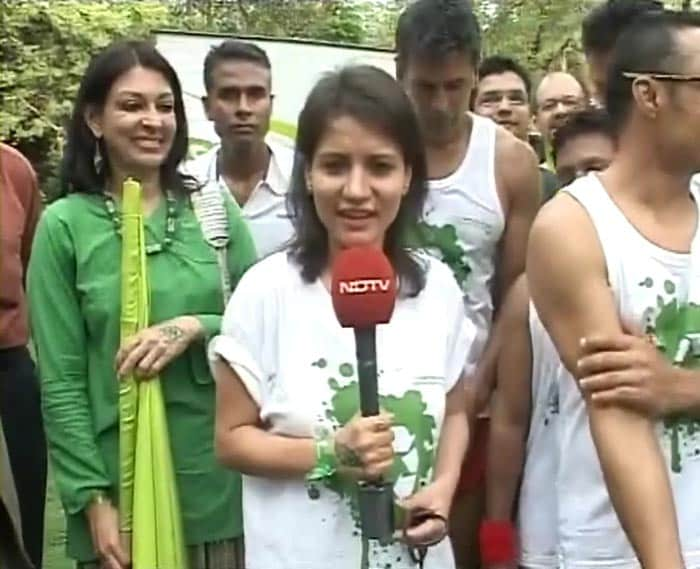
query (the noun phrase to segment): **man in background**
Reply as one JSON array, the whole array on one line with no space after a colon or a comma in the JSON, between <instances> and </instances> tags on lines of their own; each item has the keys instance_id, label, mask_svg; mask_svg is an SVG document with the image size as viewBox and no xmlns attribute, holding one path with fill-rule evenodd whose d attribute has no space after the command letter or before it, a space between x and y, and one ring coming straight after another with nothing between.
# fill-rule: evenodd
<instances>
[{"instance_id":1,"label":"man in background","mask_svg":"<svg viewBox=\"0 0 700 569\"><path fill-rule=\"evenodd\" d=\"M566 120L568 115L586 106L586 93L580 82L572 75L565 72L557 71L546 74L538 86L535 96L535 119L536 125L543 138L545 149L545 160L543 165L553 171L553 157L551 153L551 144L554 133Z\"/></svg>"},{"instance_id":2,"label":"man in background","mask_svg":"<svg viewBox=\"0 0 700 569\"><path fill-rule=\"evenodd\" d=\"M475 85L481 50L481 33L477 19L468 2L444 0L416 0L400 14L396 32L397 77L413 102L423 133L426 148L429 184L423 221L418 227L416 244L433 252L450 266L464 294L465 312L479 329L473 357L480 361L477 372L477 413L484 410L493 384L498 340L491 337L494 314L501 297L524 270L525 250L531 224L540 202L537 160L530 146L484 117L469 113L472 92ZM483 487L487 421L482 418L474 429L462 481L452 508L451 532L458 565L467 568L479 566L477 532L483 509Z\"/></svg>"},{"instance_id":3,"label":"man in background","mask_svg":"<svg viewBox=\"0 0 700 569\"><path fill-rule=\"evenodd\" d=\"M273 100L270 62L266 53L255 44L234 40L228 40L210 50L204 61L204 80L206 95L203 99L204 110L221 140L220 144L186 164L185 171L196 178L204 187L204 192L219 191L239 205L252 234L259 256L263 257L281 248L293 236L293 228L287 211L286 200L294 158L292 145L269 133Z\"/></svg>"},{"instance_id":4,"label":"man in background","mask_svg":"<svg viewBox=\"0 0 700 569\"><path fill-rule=\"evenodd\" d=\"M553 145L556 173L562 188L576 179L585 175L590 172L606 170L614 157L616 146L616 138L614 129L606 111L602 109L591 108L572 114L569 118L554 134Z\"/></svg>"},{"instance_id":5,"label":"man in background","mask_svg":"<svg viewBox=\"0 0 700 569\"><path fill-rule=\"evenodd\" d=\"M0 415L10 463L14 477L20 513L22 534L27 553L37 569L42 565L47 466L46 447L41 410L39 384L28 347L29 335L24 283L35 229L41 209L41 200L36 175L26 158L9 146L0 143Z\"/></svg>"},{"instance_id":6,"label":"man in background","mask_svg":"<svg viewBox=\"0 0 700 569\"><path fill-rule=\"evenodd\" d=\"M531 103L531 80L525 68L512 58L501 56L492 56L482 60L478 74L479 79L476 89L474 103L475 114L488 117L511 132L519 139L528 142L532 120ZM542 202L546 201L553 196L559 186L556 176L548 169L540 167Z\"/></svg>"}]
</instances>

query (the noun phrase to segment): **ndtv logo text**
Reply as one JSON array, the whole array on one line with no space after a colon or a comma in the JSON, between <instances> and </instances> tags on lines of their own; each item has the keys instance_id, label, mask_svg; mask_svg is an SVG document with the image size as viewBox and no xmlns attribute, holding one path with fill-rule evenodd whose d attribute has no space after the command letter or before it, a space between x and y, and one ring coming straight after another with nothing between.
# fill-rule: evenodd
<instances>
[{"instance_id":1,"label":"ndtv logo text","mask_svg":"<svg viewBox=\"0 0 700 569\"><path fill-rule=\"evenodd\" d=\"M388 292L390 288L390 279L359 279L351 281L339 281L339 294L361 294L369 292Z\"/></svg>"}]
</instances>

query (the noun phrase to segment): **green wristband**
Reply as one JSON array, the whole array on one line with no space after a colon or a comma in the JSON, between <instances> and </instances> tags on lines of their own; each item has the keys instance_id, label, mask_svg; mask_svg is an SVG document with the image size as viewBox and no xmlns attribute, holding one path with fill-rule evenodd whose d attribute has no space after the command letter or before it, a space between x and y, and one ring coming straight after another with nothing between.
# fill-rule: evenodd
<instances>
[{"instance_id":1,"label":"green wristband","mask_svg":"<svg viewBox=\"0 0 700 569\"><path fill-rule=\"evenodd\" d=\"M315 431L314 435L316 458L316 463L310 472L306 475L306 479L309 496L313 499L317 499L320 495L320 491L318 487L318 483L329 481L335 474L337 470L337 458L335 452L333 434L323 427Z\"/></svg>"}]
</instances>

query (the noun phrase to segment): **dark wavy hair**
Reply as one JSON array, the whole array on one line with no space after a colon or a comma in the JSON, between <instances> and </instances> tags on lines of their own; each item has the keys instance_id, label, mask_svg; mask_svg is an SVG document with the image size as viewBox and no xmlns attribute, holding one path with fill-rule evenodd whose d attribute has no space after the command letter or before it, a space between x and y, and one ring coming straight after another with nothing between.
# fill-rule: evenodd
<instances>
[{"instance_id":1,"label":"dark wavy hair","mask_svg":"<svg viewBox=\"0 0 700 569\"><path fill-rule=\"evenodd\" d=\"M406 165L411 168L412 175L408 191L402 200L396 217L385 234L384 250L399 277L401 295L415 297L425 286L425 268L408 249L406 236L409 230L420 218L427 191L427 171L424 147L419 126L410 101L401 86L386 72L368 65L356 65L326 74L312 89L299 116L296 144L296 155L290 195L290 204L297 236L291 246L290 255L301 266L302 278L307 282L312 282L318 278L329 262L328 233L317 213L313 199L306 183L306 169L312 162L320 141L331 122L338 117L350 117L374 129L379 129L400 147Z\"/></svg>"},{"instance_id":2,"label":"dark wavy hair","mask_svg":"<svg viewBox=\"0 0 700 569\"><path fill-rule=\"evenodd\" d=\"M140 66L160 73L169 84L174 96L174 111L176 118L176 131L172 147L161 167L161 182L163 186L176 192L185 193L192 187L192 183L178 172L178 166L186 156L188 145L188 131L181 86L174 69L149 41L121 41L112 44L92 58L81 81L66 135L66 144L61 164L59 197L69 193L102 193L109 171L109 163L103 140L99 142L88 126L84 117L89 106L102 110L113 85L120 77L135 67ZM99 143L104 167L97 170L94 163L95 151Z\"/></svg>"},{"instance_id":3,"label":"dark wavy hair","mask_svg":"<svg viewBox=\"0 0 700 569\"><path fill-rule=\"evenodd\" d=\"M572 140L583 135L598 134L608 138L615 144L617 141L616 132L606 110L593 107L590 107L571 114L562 126L556 129L552 141L552 153L556 164L556 157L564 146Z\"/></svg>"},{"instance_id":4,"label":"dark wavy hair","mask_svg":"<svg viewBox=\"0 0 700 569\"><path fill-rule=\"evenodd\" d=\"M395 43L397 75L401 79L411 58L439 59L452 52L462 53L468 56L476 69L480 60L482 43L480 25L469 0L415 0L399 16L395 33Z\"/></svg>"},{"instance_id":5,"label":"dark wavy hair","mask_svg":"<svg viewBox=\"0 0 700 569\"><path fill-rule=\"evenodd\" d=\"M525 88L526 95L528 99L531 97L532 89L531 79L527 70L519 63L514 59L510 57L498 55L494 55L484 58L479 66L478 75L478 79L481 80L492 75L500 75L509 72L513 73L521 79Z\"/></svg>"}]
</instances>

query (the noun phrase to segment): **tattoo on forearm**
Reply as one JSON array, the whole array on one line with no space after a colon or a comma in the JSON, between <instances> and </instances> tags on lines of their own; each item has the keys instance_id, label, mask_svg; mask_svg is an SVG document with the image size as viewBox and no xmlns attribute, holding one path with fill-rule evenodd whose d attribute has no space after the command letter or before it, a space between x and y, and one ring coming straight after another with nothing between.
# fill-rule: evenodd
<instances>
[{"instance_id":1,"label":"tattoo on forearm","mask_svg":"<svg viewBox=\"0 0 700 569\"><path fill-rule=\"evenodd\" d=\"M165 326L160 329L160 333L166 338L167 343L172 343L180 339L185 335L183 330L177 326L169 325L170 326Z\"/></svg>"},{"instance_id":2,"label":"tattoo on forearm","mask_svg":"<svg viewBox=\"0 0 700 569\"><path fill-rule=\"evenodd\" d=\"M346 446L342 444L336 444L336 454L338 461L341 466L355 468L362 466L362 462L360 458L355 451Z\"/></svg>"}]
</instances>

